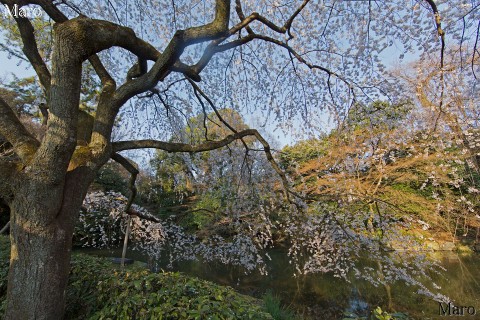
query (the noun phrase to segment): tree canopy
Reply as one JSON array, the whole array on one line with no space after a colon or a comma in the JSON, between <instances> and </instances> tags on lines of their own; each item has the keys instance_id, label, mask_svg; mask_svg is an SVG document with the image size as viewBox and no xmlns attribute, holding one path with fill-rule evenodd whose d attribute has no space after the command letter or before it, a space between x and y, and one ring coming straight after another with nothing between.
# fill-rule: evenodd
<instances>
[{"instance_id":1,"label":"tree canopy","mask_svg":"<svg viewBox=\"0 0 480 320\"><path fill-rule=\"evenodd\" d=\"M412 56L434 61L432 75L434 94L425 94L440 114L445 114L443 97L448 78L447 55L454 55L470 84L477 84L480 3L473 1L443 0L405 1L286 1L249 0L161 1L156 0L92 2L88 1L0 0L5 12L1 19L5 42L0 49L32 66L41 94L36 93L29 107L45 114L44 133L41 137L30 131L20 120L6 91L0 92L0 133L9 144L11 152L0 158L0 196L11 210L11 250L6 319L62 319L69 268L72 233L84 198L99 169L111 158L131 172L130 195L124 210L128 214L135 194L135 179L139 171L121 152L152 147L169 152L198 153L222 148L239 140L247 157L254 152L247 139L257 140L255 148L263 153L283 188L286 202L294 213L305 205L277 162L269 143L257 129L235 126L235 118L223 117L219 110L226 107L244 115L255 115L271 126L304 133L317 134L324 124L324 111L329 111L334 122L341 125L357 106L372 106L371 101L390 99L392 106L406 100L411 93L386 73L386 59L393 57L402 60ZM334 210L319 205L315 210L326 213L299 218L291 214L287 233L300 235L291 252L300 253L300 238L318 260L309 260L304 270L336 270L341 276L347 269L343 254L351 251L338 246L348 238L366 242L364 234L354 233L359 222L353 219L345 231L335 218ZM216 123L227 129L203 141L189 139L181 131L200 118L204 131ZM300 223L309 223L315 227L306 230ZM333 261L323 254L335 255ZM90 122L91 128L81 128Z\"/></svg>"}]
</instances>

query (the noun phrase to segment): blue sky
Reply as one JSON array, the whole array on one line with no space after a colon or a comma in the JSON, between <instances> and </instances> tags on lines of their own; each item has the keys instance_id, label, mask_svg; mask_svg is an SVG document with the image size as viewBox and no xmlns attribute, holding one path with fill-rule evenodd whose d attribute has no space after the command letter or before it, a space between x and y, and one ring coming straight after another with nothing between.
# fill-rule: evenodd
<instances>
[{"instance_id":1,"label":"blue sky","mask_svg":"<svg viewBox=\"0 0 480 320\"><path fill-rule=\"evenodd\" d=\"M8 55L4 52L0 50L0 79L4 79L8 81L11 77L11 73L13 73L19 78L23 77L32 76L34 73L31 67L28 66L25 62L18 66L17 67L17 62L13 59L8 59Z\"/></svg>"}]
</instances>

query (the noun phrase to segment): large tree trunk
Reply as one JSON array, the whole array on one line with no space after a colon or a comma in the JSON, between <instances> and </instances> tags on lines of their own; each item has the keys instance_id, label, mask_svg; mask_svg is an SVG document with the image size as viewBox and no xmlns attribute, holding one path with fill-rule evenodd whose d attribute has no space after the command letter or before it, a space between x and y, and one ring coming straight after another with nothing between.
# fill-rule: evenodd
<instances>
[{"instance_id":1,"label":"large tree trunk","mask_svg":"<svg viewBox=\"0 0 480 320\"><path fill-rule=\"evenodd\" d=\"M54 28L54 47L52 57L52 66L51 89L49 93L49 113L46 135L31 161L26 161L26 166L17 173L12 183L12 198L9 204L11 211L11 250L10 267L8 279L6 319L17 320L42 319L49 320L62 319L64 314L65 294L70 268L71 245L74 224L89 185L93 179L95 169L80 166L70 168L76 145L77 122L80 91L82 52L81 45L77 43L74 30L67 24L56 24ZM85 154L82 159L86 162L91 154Z\"/></svg>"},{"instance_id":2,"label":"large tree trunk","mask_svg":"<svg viewBox=\"0 0 480 320\"><path fill-rule=\"evenodd\" d=\"M93 179L93 173L84 169L79 169L73 172L69 172L64 186L57 187L39 182L31 182L26 184L18 189L18 194L11 206L11 255L7 294L7 306L6 319L18 320L37 319L54 320L63 318L64 312L66 287L70 270L70 262L73 228L89 184ZM57 210L53 216L51 210Z\"/></svg>"},{"instance_id":3,"label":"large tree trunk","mask_svg":"<svg viewBox=\"0 0 480 320\"><path fill-rule=\"evenodd\" d=\"M30 229L29 222L22 219L25 211L30 210L26 204L24 207L15 212L11 230L12 254L8 282L8 299L6 319L62 319L64 311L65 299L65 290L68 279L69 269L72 226L55 223L49 226L36 227L34 233Z\"/></svg>"}]
</instances>

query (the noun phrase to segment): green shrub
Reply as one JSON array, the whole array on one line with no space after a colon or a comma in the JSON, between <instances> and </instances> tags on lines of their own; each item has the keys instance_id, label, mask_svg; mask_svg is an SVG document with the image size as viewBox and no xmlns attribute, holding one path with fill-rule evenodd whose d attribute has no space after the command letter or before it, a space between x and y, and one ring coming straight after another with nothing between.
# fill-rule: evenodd
<instances>
[{"instance_id":1,"label":"green shrub","mask_svg":"<svg viewBox=\"0 0 480 320\"><path fill-rule=\"evenodd\" d=\"M128 196L129 195L128 182L128 178L125 177L125 170L121 166L116 163L112 162L107 162L99 171L95 179L94 184L100 187L104 190L108 190L118 192Z\"/></svg>"},{"instance_id":2,"label":"green shrub","mask_svg":"<svg viewBox=\"0 0 480 320\"><path fill-rule=\"evenodd\" d=\"M399 312L393 313L389 313L385 311L383 311L379 306L372 310L370 317L356 315L355 313L347 312L342 320L407 320L411 319L407 314Z\"/></svg>"},{"instance_id":3,"label":"green shrub","mask_svg":"<svg viewBox=\"0 0 480 320\"><path fill-rule=\"evenodd\" d=\"M280 298L272 293L271 291L267 291L263 297L263 301L265 309L275 320L292 320L296 319L295 313L287 307L282 306Z\"/></svg>"},{"instance_id":4,"label":"green shrub","mask_svg":"<svg viewBox=\"0 0 480 320\"><path fill-rule=\"evenodd\" d=\"M135 267L123 271L115 268L109 260L81 254L74 254L72 258L72 267L67 290L67 298L66 319L241 319L273 319L270 315L263 310L261 304L257 299L239 294L229 287L224 287L202 280L177 273L152 273L142 268ZM8 237L0 237L0 293L0 318L4 311L1 307L5 300L9 248Z\"/></svg>"},{"instance_id":5,"label":"green shrub","mask_svg":"<svg viewBox=\"0 0 480 320\"><path fill-rule=\"evenodd\" d=\"M130 270L124 271L112 269L109 262L102 259L81 255L75 255L69 285L69 302L67 318L78 319L84 318L97 319L107 319L111 318L124 319L271 319L270 315L263 311L255 299L236 293L233 289L216 285L209 282L177 273L165 273L155 274L145 270Z\"/></svg>"}]
</instances>

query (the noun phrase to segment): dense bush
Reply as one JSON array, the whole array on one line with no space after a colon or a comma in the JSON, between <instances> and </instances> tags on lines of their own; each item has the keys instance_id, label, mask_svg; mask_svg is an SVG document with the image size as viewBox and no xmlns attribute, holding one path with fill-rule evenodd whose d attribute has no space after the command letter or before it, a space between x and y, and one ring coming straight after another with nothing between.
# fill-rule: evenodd
<instances>
[{"instance_id":1,"label":"dense bush","mask_svg":"<svg viewBox=\"0 0 480 320\"><path fill-rule=\"evenodd\" d=\"M236 293L233 289L216 285L207 281L189 277L179 273L164 273L156 274L140 268L134 268L123 271L113 268L111 262L105 259L79 254L74 254L72 260L72 266L67 293L67 302L66 319L273 319L270 315L264 311L256 299ZM8 238L1 236L0 241L0 305L2 307L5 300L8 264ZM4 313L4 308L0 307L0 315Z\"/></svg>"}]
</instances>

